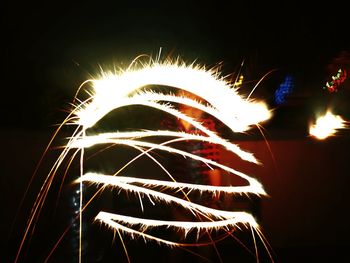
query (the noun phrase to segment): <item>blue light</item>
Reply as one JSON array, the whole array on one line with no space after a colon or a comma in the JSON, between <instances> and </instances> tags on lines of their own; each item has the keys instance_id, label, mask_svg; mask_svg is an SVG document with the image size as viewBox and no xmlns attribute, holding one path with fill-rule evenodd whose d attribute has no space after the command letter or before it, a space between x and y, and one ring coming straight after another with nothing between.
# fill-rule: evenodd
<instances>
[{"instance_id":1,"label":"blue light","mask_svg":"<svg viewBox=\"0 0 350 263\"><path fill-rule=\"evenodd\" d=\"M287 75L284 80L276 90L274 96L274 100L277 105L280 105L286 102L286 97L290 94L292 93L294 87L293 78L291 75Z\"/></svg>"}]
</instances>

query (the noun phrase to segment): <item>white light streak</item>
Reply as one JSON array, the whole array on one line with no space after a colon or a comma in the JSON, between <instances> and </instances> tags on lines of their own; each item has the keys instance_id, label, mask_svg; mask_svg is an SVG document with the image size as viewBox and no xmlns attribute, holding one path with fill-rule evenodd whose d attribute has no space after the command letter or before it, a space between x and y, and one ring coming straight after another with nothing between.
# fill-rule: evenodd
<instances>
[{"instance_id":1,"label":"white light streak","mask_svg":"<svg viewBox=\"0 0 350 263\"><path fill-rule=\"evenodd\" d=\"M130 98L141 96L141 101L148 101L149 99L145 94L135 95L135 93L147 85L155 85L168 86L184 90L197 95L206 101L217 111L220 116L220 120L235 132L241 132L246 130L251 126L268 119L270 116L270 112L264 103L244 99L238 94L236 89L221 77L214 71L208 71L198 66L188 66L185 64L174 64L168 62L164 63L152 63L141 69L131 70L115 74L110 72L102 74L100 79L91 80L93 87L92 101L79 110L76 114L79 118L77 123L85 128L91 127L100 119L111 111L124 105L130 105Z\"/></svg>"},{"instance_id":2,"label":"white light streak","mask_svg":"<svg viewBox=\"0 0 350 263\"><path fill-rule=\"evenodd\" d=\"M106 186L114 186L123 190L140 194L144 194L149 197L153 197L153 200L157 200L162 201L168 203L174 203L183 207L189 210L189 211L196 212L216 218L234 218L241 214L241 213L227 211L214 209L204 206L172 196L161 192L130 184L119 181L117 177L96 174L91 173L81 177L78 182L84 181L88 181L96 183L102 183ZM253 218L251 221L253 226L257 226L257 224Z\"/></svg>"},{"instance_id":3,"label":"white light streak","mask_svg":"<svg viewBox=\"0 0 350 263\"><path fill-rule=\"evenodd\" d=\"M194 190L202 192L209 192L215 195L220 193L237 194L247 193L247 186L220 186L204 185L184 183L178 182L148 179L133 177L126 176L122 176L104 175L96 173L87 173L80 178L77 182L84 181L93 182L95 183L113 186L114 185L118 185L118 183L139 184L145 187L157 187L159 186L164 187L178 191L179 189L183 189L187 191L191 191Z\"/></svg>"},{"instance_id":4,"label":"white light streak","mask_svg":"<svg viewBox=\"0 0 350 263\"><path fill-rule=\"evenodd\" d=\"M238 227L238 225L243 225L248 226L258 227L254 219L250 214L243 212L231 212L237 216L232 218L216 221L202 222L180 221L174 221L154 220L138 218L105 212L100 212L95 219L99 221L108 225L113 228L120 229L132 237L134 237L136 231L136 235L140 235L146 239L173 246L180 246L182 245L176 242L171 242L148 235L143 235L146 231L152 228L164 226L168 228L172 228L176 230L184 230L185 238L190 231L197 230L198 235L202 230L206 230L211 231L215 230L217 231L223 228L228 229ZM132 227L134 227L137 226L139 230L135 231ZM126 224L129 227L125 227Z\"/></svg>"},{"instance_id":5,"label":"white light streak","mask_svg":"<svg viewBox=\"0 0 350 263\"><path fill-rule=\"evenodd\" d=\"M146 195L150 200L175 203L192 212L206 215L209 222L192 222L190 228L221 227L235 226L238 222L247 223L252 227L257 228L257 223L251 215L247 221L247 213L216 210L151 189L156 186L163 186L178 191L206 191L214 193L223 192L227 194L249 194L264 195L265 193L261 184L255 179L243 173L214 161L173 147L168 144L183 140L201 141L218 144L237 155L243 160L255 163L259 163L252 154L243 150L238 146L222 138L214 132L209 130L196 120L174 108L172 103L185 105L205 112L223 123L234 132L244 132L253 126L268 119L271 115L265 104L244 98L239 95L236 88L219 76L218 72L206 70L197 66L166 62L164 63L152 63L139 69L129 69L128 71L115 74L109 73L102 73L102 78L91 80L93 89L91 97L85 104L78 105L75 112L77 118L75 123L81 126L83 131L94 126L101 119L111 111L125 106L136 105L141 105L154 108L172 115L189 123L203 133L201 134L190 134L185 132L161 130L105 133L83 137L83 132L71 139L67 147L82 149L92 147L99 144L120 145L127 145L136 149L148 149L147 152L156 149L173 153L199 161L211 166L218 168L242 178L248 182L248 186L212 186L196 185L184 183L105 175L94 173L87 173L80 178L79 182L85 181L119 188L142 196ZM139 233L127 227L131 222L116 214L113 216L102 211L97 217L97 219L118 230L128 231L133 235ZM167 86L192 93L202 99L204 103L185 96L166 94L154 91L143 90L144 86L155 85ZM175 139L159 144L139 140L137 139L156 136L161 137L174 137ZM156 237L147 236L147 239L154 239L158 242L168 243L166 241L161 241ZM175 227L178 223L170 222L161 223ZM215 219L226 219L218 222L210 222ZM139 222L152 222L138 218ZM135 183L141 185L136 187ZM120 224L125 224L122 228Z\"/></svg>"},{"instance_id":6,"label":"white light streak","mask_svg":"<svg viewBox=\"0 0 350 263\"><path fill-rule=\"evenodd\" d=\"M103 184L102 189L108 186L139 195L142 207L142 197L147 197L155 205L159 202L179 205L198 217L198 222L165 221L130 217L101 211L95 219L118 231L128 233L131 237L138 236L171 246L180 245L169 240L159 238L144 232L151 227L168 226L175 229L181 229L187 232L195 229L199 232L223 229L229 232L231 228L235 228L240 224L247 225L258 231L258 225L253 216L245 212L235 212L215 209L191 202L186 193L193 191L208 192L214 194L246 194L262 195L266 194L261 184L253 177L237 170L212 160L174 147L172 143L187 140L217 144L238 156L241 160L260 164L253 154L244 150L207 128L197 120L175 108L176 104L186 105L206 113L223 123L233 132L245 132L249 129L269 119L272 115L264 102L251 100L250 95L245 99L238 93L234 83L229 83L215 70L208 70L203 67L178 62L166 61L162 63L153 61L139 68L132 66L127 70L114 73L108 72L102 72L100 78L88 80L83 85L91 83L92 89L87 92L91 96L86 100L78 103L61 126L65 124L77 125L77 129L69 139L66 146L52 168L42 187L33 208L20 249L32 225L35 224L57 171L71 150L81 153L80 159L81 171L80 178L76 181L83 187L83 183ZM157 164L172 181L145 179L119 175L119 171L113 175L107 175L96 173L84 173L83 169L84 161L84 150L97 145L127 145L142 152L134 160L144 154ZM189 123L198 130L198 134L192 134L175 130L149 130L139 131L102 133L88 136L86 131L111 112L124 106L139 105L156 109ZM176 182L169 172L153 157L149 153L154 150L166 151L205 163L210 167L214 167L232 175L240 177L248 183L244 186L218 186L190 184L185 182ZM182 95L166 94L151 89L152 85L159 85L189 92L197 96L201 101ZM161 187L183 193L184 199L156 190ZM148 142L147 139L153 137L162 138L171 137L174 139L160 143ZM200 221L199 215L203 215L208 221ZM139 230L131 229L136 225L140 225ZM124 166L132 164L133 161Z\"/></svg>"}]
</instances>

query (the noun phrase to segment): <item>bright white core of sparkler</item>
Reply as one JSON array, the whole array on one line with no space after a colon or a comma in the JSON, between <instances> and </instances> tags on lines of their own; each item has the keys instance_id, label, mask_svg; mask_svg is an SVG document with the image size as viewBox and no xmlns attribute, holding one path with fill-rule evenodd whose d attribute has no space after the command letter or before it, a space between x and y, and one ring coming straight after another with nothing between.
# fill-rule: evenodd
<instances>
[{"instance_id":1,"label":"bright white core of sparkler","mask_svg":"<svg viewBox=\"0 0 350 263\"><path fill-rule=\"evenodd\" d=\"M315 123L310 128L310 134L318 139L322 140L327 138L327 137L335 135L338 129L341 129L346 127L346 123L341 116L337 115L335 115L330 111L329 110L326 114L318 118Z\"/></svg>"}]
</instances>

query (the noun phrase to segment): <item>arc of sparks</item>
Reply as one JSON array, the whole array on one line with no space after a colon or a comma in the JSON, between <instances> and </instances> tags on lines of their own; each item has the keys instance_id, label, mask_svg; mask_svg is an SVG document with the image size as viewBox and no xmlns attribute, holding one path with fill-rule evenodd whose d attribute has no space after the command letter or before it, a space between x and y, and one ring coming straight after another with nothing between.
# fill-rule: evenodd
<instances>
[{"instance_id":1,"label":"arc of sparks","mask_svg":"<svg viewBox=\"0 0 350 263\"><path fill-rule=\"evenodd\" d=\"M163 63L152 63L139 70L131 70L120 74L102 73L102 78L96 80L91 80L93 86L92 101L75 113L78 117L77 123L86 129L93 126L99 120L111 111L122 106L124 101L129 106L130 98L134 97L137 91L148 85L156 85L172 87L190 92L202 98L218 111L219 119L225 123L233 132L245 131L251 126L268 119L271 115L265 104L261 102L255 102L251 100L245 100L238 94L236 89L231 85L215 71L208 71L198 66L188 66L183 63L174 64L170 62ZM142 100L147 100L146 94L140 94Z\"/></svg>"},{"instance_id":2,"label":"arc of sparks","mask_svg":"<svg viewBox=\"0 0 350 263\"><path fill-rule=\"evenodd\" d=\"M241 214L232 214L227 211L209 213L207 209L185 200L179 200L167 194L162 193L146 188L151 184L166 185L177 190L187 188L193 190L220 191L230 189L231 193L238 192L245 193L266 194L259 182L251 177L233 169L208 159L169 146L156 144L137 140L136 138L152 136L173 136L189 140L201 140L222 145L244 160L259 163L252 154L242 150L237 146L223 139L218 135L211 131L195 120L172 107L169 103L180 103L200 110L209 114L224 123L234 132L243 132L260 122L267 120L271 115L264 103L242 98L234 87L219 76L218 72L206 70L197 66L182 64L164 63L152 63L136 70L130 69L120 74L102 73L102 79L91 80L93 88L91 97L86 104L78 105L75 113L77 117L76 123L82 127L82 131L94 126L97 122L111 111L124 106L137 105L142 105L155 108L175 116L188 122L205 134L204 136L163 130L126 133L106 133L87 137L83 131L69 142L68 147L82 149L99 144L119 144L163 150L189 157L220 168L241 177L249 182L248 186L228 188L192 185L175 182L134 180L144 185L142 187L130 185L131 181L119 176L109 176L90 173L80 177L79 182L86 181L120 187L125 190L155 196L168 202L175 201L191 211L195 205L197 212L208 214L210 218L228 213L235 218L236 222L243 222L247 219L240 218ZM141 90L148 85L155 85L168 86L187 91L203 99L207 104L182 96L147 91ZM108 225L121 229L119 224L114 221L112 216L107 217L102 211L96 218ZM252 217L249 222L254 228L258 225ZM196 222L192 225L201 224L201 222ZM123 226L124 230L129 228Z\"/></svg>"},{"instance_id":3,"label":"arc of sparks","mask_svg":"<svg viewBox=\"0 0 350 263\"><path fill-rule=\"evenodd\" d=\"M102 72L100 78L88 80L84 84L92 84L92 90L87 92L90 97L84 101L75 100L76 105L65 121L65 125L77 125L76 130L52 168L35 202L26 231L25 238L31 226L39 215L47 194L51 186L53 178L70 150L80 151L80 177L77 181L80 185L80 203L83 195L83 182L102 184L146 196L152 201L151 197L168 203L173 202L179 204L194 214L198 213L206 215L208 222L188 222L188 229L205 230L234 227L241 223L257 228L258 224L252 216L246 213L217 210L207 207L151 189L155 186L163 186L179 191L205 191L215 193L220 192L231 194L237 193L262 195L266 194L262 186L256 179L239 171L206 158L170 146L166 143L158 144L137 140L137 138L160 137L176 137L171 142L183 140L202 141L218 144L229 150L245 161L260 164L253 154L241 149L238 145L232 143L220 137L220 135L206 128L203 124L173 107L173 103L183 104L200 110L212 116L223 123L233 132L244 132L271 117L271 113L264 102L250 100L250 93L247 99L238 94L235 84L228 83L217 70L208 70L203 67L168 60L162 63L152 62L139 68L132 66L128 70L115 73L107 72ZM147 147L149 151L155 149L170 152L190 158L218 168L240 177L248 182L249 186L207 186L165 181L160 181L145 179L87 173L83 172L84 158L84 149L98 144L122 144L139 149ZM172 115L189 123L199 130L202 134L192 134L184 132L161 130L106 133L87 136L86 131L112 111L124 106L141 105L154 108ZM138 219L144 228L168 225L177 228L181 227L178 222L170 221L155 221L139 218L137 219L101 211L97 216L97 220L119 231L128 232L132 235L140 235L146 237L145 233L133 230L129 227ZM200 102L189 97L146 90L145 87L150 85L167 86L192 93L205 101ZM82 202L80 204L80 225L82 221ZM147 239L153 239L158 242L158 238L147 235ZM163 240L165 244L174 245L171 241Z\"/></svg>"}]
</instances>

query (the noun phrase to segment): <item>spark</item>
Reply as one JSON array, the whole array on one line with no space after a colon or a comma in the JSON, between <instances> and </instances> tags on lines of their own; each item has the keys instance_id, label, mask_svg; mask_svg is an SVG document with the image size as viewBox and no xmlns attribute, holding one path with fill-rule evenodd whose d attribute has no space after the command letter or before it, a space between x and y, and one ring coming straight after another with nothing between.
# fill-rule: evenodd
<instances>
[{"instance_id":1,"label":"spark","mask_svg":"<svg viewBox=\"0 0 350 263\"><path fill-rule=\"evenodd\" d=\"M165 187L168 189L185 189L188 191L196 190L202 192L209 192L215 195L219 193L235 194L239 194L247 192L246 186L216 186L184 183L169 181L139 178L138 177L120 176L104 175L96 173L87 173L81 177L77 180L78 182L83 181L90 181L98 184L102 183L106 185L118 185L118 183L123 183L134 184L132 183L140 184L147 187ZM265 192L257 192L259 191L263 191L260 186L255 188L259 190L255 193L265 194Z\"/></svg>"},{"instance_id":2,"label":"spark","mask_svg":"<svg viewBox=\"0 0 350 263\"><path fill-rule=\"evenodd\" d=\"M100 175L91 173L78 179L78 182L84 181L88 181L96 183L102 183L102 182L106 185L119 187L121 189L130 192L141 193L150 196L167 203L175 203L189 210L190 211L194 211L199 212L202 214L209 215L216 218L229 218L236 217L238 213L227 211L214 209L204 206L188 201L160 192L148 189L144 187L135 186L130 184L121 182L117 179L118 180L110 180L110 176ZM255 220L253 225L257 226L257 222L256 224Z\"/></svg>"},{"instance_id":3,"label":"spark","mask_svg":"<svg viewBox=\"0 0 350 263\"><path fill-rule=\"evenodd\" d=\"M235 87L239 87L243 84L244 76L242 75L240 75L238 79L239 80L234 83Z\"/></svg>"},{"instance_id":4,"label":"spark","mask_svg":"<svg viewBox=\"0 0 350 263\"><path fill-rule=\"evenodd\" d=\"M154 227L161 227L159 226L171 227L177 230L183 230L186 237L190 231L197 230L199 234L201 230L219 230L225 228L237 227L238 223L243 225L257 227L256 223L254 219L250 214L243 212L231 212L237 216L231 218L217 221L203 222L170 221L160 220L156 220L144 219L121 215L105 212L100 212L95 219L101 222L109 225L114 228L115 228L114 224L117 222L121 222L121 226L126 225L130 226L122 228L123 231L127 232L132 235L134 232L134 230L128 227L138 225L140 232L144 232L148 229ZM160 243L168 243L161 240L153 237L148 234L147 239L154 240ZM172 246L182 246L178 243L173 242Z\"/></svg>"},{"instance_id":5,"label":"spark","mask_svg":"<svg viewBox=\"0 0 350 263\"><path fill-rule=\"evenodd\" d=\"M251 176L210 159L176 148L172 143L182 141L191 141L206 142L219 145L233 153L245 161L260 164L253 154L244 150L207 128L198 120L176 109L175 104L182 104L202 111L222 122L234 133L243 133L265 121L271 117L271 113L264 102L250 99L252 92L245 98L238 93L237 84L228 82L216 69L208 70L204 67L193 64L189 65L183 62L167 60L163 62L151 61L138 67L136 59L128 69L117 72L102 72L99 78L87 80L82 84L77 93L82 89L83 85L91 84L92 90L87 91L89 98L84 101L76 99L74 108L62 125L77 125L76 130L69 139L61 154L53 166L39 193L33 208L20 249L30 229L35 223L43 206L54 177L59 168L71 150L76 153L80 152L80 177L75 182L80 184L80 205L79 222L81 231L83 204L82 205L83 183L104 184L100 190L108 186L131 193L135 193L139 198L143 210L142 198L146 196L155 205L159 202L179 205L197 217L198 221L192 222L164 221L138 218L100 211L95 219L119 232L128 233L131 237L140 236L147 240L151 240L171 246L180 245L171 241L153 236L144 232L149 228L163 226L190 231L195 229L199 232L223 229L228 230L237 227L241 224L250 226L258 231L258 225L253 216L245 212L236 212L214 209L191 201L187 194L193 191L228 194L264 195L266 194L260 182ZM171 180L156 180L119 175L120 171L112 175L107 175L89 172L84 173L84 150L97 145L124 145L137 149L141 152L138 156L145 155L161 167ZM101 133L94 135L88 135L87 130L95 126L101 119L112 111L131 105L139 105L156 109L189 123L199 131L196 135L180 131L158 130L149 130L126 132ZM154 150L164 151L205 163L209 168L215 167L242 178L249 184L244 186L216 186L191 184L184 182L177 182L166 169L153 157L149 153ZM147 88L152 85L172 88L189 92L197 96L200 100L181 95L165 93ZM158 190L159 187L183 193L183 199ZM159 143L144 141L151 137L164 138L173 137L173 139ZM139 157L135 157L127 166L133 163ZM139 225L139 231L130 227ZM204 216L207 221L201 221L200 215ZM82 237L80 232L80 250ZM78 259L81 261L81 251Z\"/></svg>"},{"instance_id":6,"label":"spark","mask_svg":"<svg viewBox=\"0 0 350 263\"><path fill-rule=\"evenodd\" d=\"M93 90L92 101L76 112L78 119L77 123L86 129L92 127L95 123L112 110L126 105L135 104L144 104L141 102L150 100L143 94L138 95L132 94L148 85L157 85L173 87L184 90L197 95L207 101L220 116L220 120L224 122L233 132L241 132L246 130L251 126L268 119L271 115L266 105L262 102L255 102L251 100L245 100L238 94L236 89L231 85L215 71L208 71L198 66L188 66L185 64L174 64L167 62L162 64L158 63L153 63L139 70L132 70L118 74L114 74L110 72L102 73L102 78L91 80L93 85ZM161 106L163 104L156 103Z\"/></svg>"},{"instance_id":7,"label":"spark","mask_svg":"<svg viewBox=\"0 0 350 263\"><path fill-rule=\"evenodd\" d=\"M328 112L324 115L319 117L316 121L310 128L310 135L311 135L320 140L326 139L330 136L334 136L337 131L337 130L341 129L346 128L346 122L342 117L338 115L334 115L331 111L326 111Z\"/></svg>"}]
</instances>

